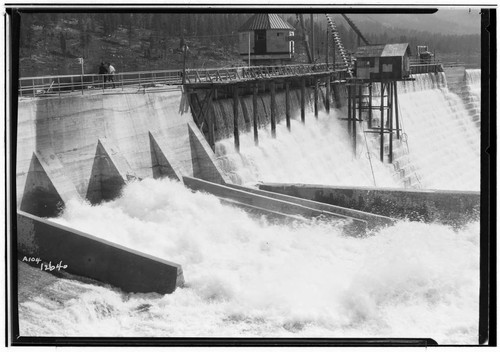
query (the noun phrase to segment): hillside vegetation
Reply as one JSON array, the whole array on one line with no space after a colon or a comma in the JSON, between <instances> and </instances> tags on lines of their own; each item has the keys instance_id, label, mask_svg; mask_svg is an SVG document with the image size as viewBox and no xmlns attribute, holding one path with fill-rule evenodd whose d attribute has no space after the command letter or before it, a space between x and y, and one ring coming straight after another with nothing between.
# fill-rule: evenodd
<instances>
[{"instance_id":1,"label":"hillside vegetation","mask_svg":"<svg viewBox=\"0 0 500 352\"><path fill-rule=\"evenodd\" d=\"M240 66L245 64L238 54L238 28L252 15L245 13L93 13L40 13L20 12L21 18L19 56L21 77L52 75L81 74L81 67L76 58L84 57L84 73L96 73L101 61L111 62L119 72L179 69L183 67L183 54L180 48L182 39L188 45L189 49L186 56L186 68ZM471 62L479 61L480 38L478 34L466 35L444 35L412 30L389 29L379 24L375 24L364 35L373 43L382 43L409 42L413 46L419 44L428 45L443 56L448 55L462 61L469 56ZM326 53L326 41L324 15L318 14L315 17L315 55L318 61L324 61ZM357 44L356 35L347 25L339 20L339 31L347 49L354 51ZM300 40L295 46L296 54L292 63L307 62L303 44ZM296 28L296 35L301 36L301 28L296 15L289 14L281 16ZM309 15L305 15L305 27L310 28Z\"/></svg>"}]
</instances>

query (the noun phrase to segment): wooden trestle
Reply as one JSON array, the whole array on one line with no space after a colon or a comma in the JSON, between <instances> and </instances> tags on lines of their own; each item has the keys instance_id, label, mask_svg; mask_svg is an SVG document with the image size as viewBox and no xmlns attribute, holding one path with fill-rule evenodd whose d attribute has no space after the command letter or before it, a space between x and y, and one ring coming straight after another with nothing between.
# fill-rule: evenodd
<instances>
[{"instance_id":1,"label":"wooden trestle","mask_svg":"<svg viewBox=\"0 0 500 352\"><path fill-rule=\"evenodd\" d=\"M352 141L353 152L356 153L356 148L357 124L367 120L367 127L363 133L375 133L380 135L380 159L383 163L385 154L384 149L386 134L389 139L388 152L388 162L392 164L393 158L393 143L394 137L399 140L401 133L398 104L397 80L377 81L360 80L352 79L347 82L348 96L348 113L347 115L348 133ZM375 85L380 85L380 95L377 95L380 101L380 105L373 105L373 93ZM373 116L373 111L380 111L380 119L377 125Z\"/></svg>"},{"instance_id":2,"label":"wooden trestle","mask_svg":"<svg viewBox=\"0 0 500 352\"><path fill-rule=\"evenodd\" d=\"M283 89L285 93L285 114L287 130L291 130L290 93L291 87L299 88L300 92L300 108L301 122L305 124L306 98L306 86L314 87L314 115L318 118L318 109L319 89L320 85L325 85L327 98L324 105L328 114L330 110L330 93L332 84L346 84L348 96L347 103L347 129L352 141L352 150L356 153L356 140L358 123L366 121L367 123L363 133L375 133L380 135L380 160L384 161L386 153L389 164L393 162L393 138L400 139L401 133L398 104L397 80L376 81L347 78L345 72L341 75L335 71L309 74L300 76L276 77L234 82L207 82L185 85L186 93L188 94L195 122L205 135L210 146L214 149L216 140L215 135L216 125L213 100L219 98L232 98L233 104L233 130L235 149L239 152L240 144L239 108L241 96L252 95L253 109L253 116L248 116L247 110L243 109L245 124L245 131L249 132L253 128L254 144L259 145L259 130L261 126L257 112L257 102L258 94L265 92L269 94L271 99L270 120L271 136L276 139L276 125L278 121L276 101L276 92ZM375 85L379 85L377 97L380 101L379 105L373 105ZM380 111L380 118L377 124L374 118L374 111ZM386 138L388 138L388 154L384 149ZM336 107L340 107L337 98Z\"/></svg>"},{"instance_id":3,"label":"wooden trestle","mask_svg":"<svg viewBox=\"0 0 500 352\"><path fill-rule=\"evenodd\" d=\"M213 104L215 99L232 98L233 112L233 132L235 149L239 152L240 144L240 137L239 115L240 96L252 95L253 111L253 116L248 116L247 110L243 109L244 118L246 122L245 131L249 132L253 127L254 144L259 145L259 131L260 126L257 105L258 94L266 92L271 96L270 122L271 136L276 139L276 125L278 121L276 99L276 92L283 89L285 93L285 116L287 129L291 131L291 101L290 92L292 87L298 88L300 92L300 108L301 122L305 124L306 98L306 87L314 87L314 116L318 118L318 103L320 86L325 85L327 98L325 102L325 108L328 114L330 110L330 93L332 84L346 83L345 71L332 71L328 72L311 73L300 76L278 77L242 81L214 82L197 82L193 84L185 83L184 88L193 112L194 121L204 134L211 147L215 149L215 132L217 128Z\"/></svg>"}]
</instances>

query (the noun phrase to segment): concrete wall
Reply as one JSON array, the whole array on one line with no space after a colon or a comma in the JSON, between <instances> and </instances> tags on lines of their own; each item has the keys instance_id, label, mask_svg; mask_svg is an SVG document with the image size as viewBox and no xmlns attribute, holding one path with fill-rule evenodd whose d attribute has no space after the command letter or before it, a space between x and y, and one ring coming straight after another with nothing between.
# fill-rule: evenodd
<instances>
[{"instance_id":1,"label":"concrete wall","mask_svg":"<svg viewBox=\"0 0 500 352\"><path fill-rule=\"evenodd\" d=\"M358 187L338 187L317 185L291 184L263 184L258 187L265 190L344 207L400 219L406 218L413 221L438 222L458 226L473 220L479 220L480 202L480 192L423 190L391 189L381 189Z\"/></svg>"},{"instance_id":2,"label":"concrete wall","mask_svg":"<svg viewBox=\"0 0 500 352\"><path fill-rule=\"evenodd\" d=\"M342 208L305 200L293 197L283 196L277 194L229 184L221 185L190 177L182 177L186 186L194 190L210 193L218 197L223 201L236 206L241 207L252 212L258 211L262 215L270 216L272 218L279 216L288 220L307 220L315 218L319 218L343 222L343 227L345 231L354 235L363 235L366 229L372 229L377 227L389 225L394 223L393 219L383 216L379 216L350 209L342 209Z\"/></svg>"},{"instance_id":3,"label":"concrete wall","mask_svg":"<svg viewBox=\"0 0 500 352\"><path fill-rule=\"evenodd\" d=\"M35 194L34 190L41 190L41 184L26 183L30 169L39 174L43 171L38 165L41 159L45 160L44 171L55 187L50 187L50 182L44 182L44 193L49 194L61 190L89 199L94 203L115 197L122 185L131 180L149 177L178 177L185 175L200 177L215 182L225 182L214 163L212 153L195 124L189 124L192 120L191 114L186 112L181 91L139 92L129 89L124 91L114 90L109 92L83 95L70 95L59 98L31 99L19 99L18 120L16 180L17 204L21 204L24 194ZM66 179L57 183L51 178L56 174L63 174ZM67 185L58 188L56 183ZM33 154L38 155L37 160L33 160Z\"/></svg>"},{"instance_id":4,"label":"concrete wall","mask_svg":"<svg viewBox=\"0 0 500 352\"><path fill-rule=\"evenodd\" d=\"M396 221L391 218L348 208L327 204L306 199L269 191L253 189L239 185L227 184L226 186L259 195L297 204L307 207L334 214L354 222L363 223L370 229L392 224ZM358 223L358 228L361 226Z\"/></svg>"},{"instance_id":5,"label":"concrete wall","mask_svg":"<svg viewBox=\"0 0 500 352\"><path fill-rule=\"evenodd\" d=\"M17 219L17 237L18 259L30 265L35 266L52 273L56 273L61 271L89 278L115 286L127 292L156 292L162 294L170 293L184 283L183 272L180 265L114 244L87 234L40 218L18 210ZM57 263L62 266L57 268Z\"/></svg>"}]
</instances>

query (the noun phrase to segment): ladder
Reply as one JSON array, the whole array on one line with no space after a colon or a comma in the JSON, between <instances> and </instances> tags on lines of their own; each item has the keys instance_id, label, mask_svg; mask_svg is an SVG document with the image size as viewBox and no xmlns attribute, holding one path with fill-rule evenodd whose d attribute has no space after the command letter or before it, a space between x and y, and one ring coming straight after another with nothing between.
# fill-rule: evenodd
<instances>
[{"instance_id":1,"label":"ladder","mask_svg":"<svg viewBox=\"0 0 500 352\"><path fill-rule=\"evenodd\" d=\"M352 77L352 66L350 60L344 47L339 34L335 23L329 14L325 14L330 30L331 31L334 43L338 49L338 53L339 52L343 62L345 65L350 76Z\"/></svg>"}]
</instances>

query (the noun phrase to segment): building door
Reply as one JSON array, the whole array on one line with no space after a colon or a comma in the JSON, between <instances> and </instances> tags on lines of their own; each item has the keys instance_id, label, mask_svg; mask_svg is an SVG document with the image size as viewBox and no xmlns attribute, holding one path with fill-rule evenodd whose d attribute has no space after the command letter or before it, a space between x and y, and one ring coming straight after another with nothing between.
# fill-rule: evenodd
<instances>
[{"instance_id":1,"label":"building door","mask_svg":"<svg viewBox=\"0 0 500 352\"><path fill-rule=\"evenodd\" d=\"M257 55L261 55L266 53L266 31L264 30L256 30L255 33L255 54Z\"/></svg>"}]
</instances>

